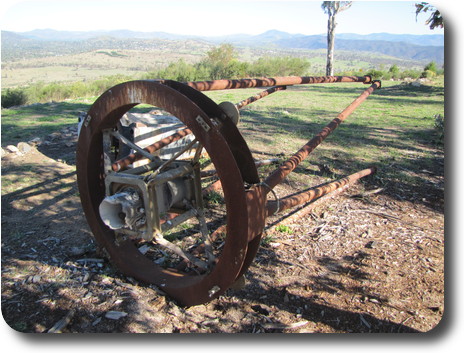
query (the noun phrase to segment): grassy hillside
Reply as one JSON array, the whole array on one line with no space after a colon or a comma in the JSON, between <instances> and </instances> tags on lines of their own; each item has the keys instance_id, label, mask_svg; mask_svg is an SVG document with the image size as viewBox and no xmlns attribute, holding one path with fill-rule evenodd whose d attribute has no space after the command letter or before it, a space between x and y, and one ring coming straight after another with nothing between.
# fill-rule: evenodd
<instances>
[{"instance_id":1,"label":"grassy hillside","mask_svg":"<svg viewBox=\"0 0 464 353\"><path fill-rule=\"evenodd\" d=\"M158 70L172 62L182 59L187 62L198 62L205 53L188 50L168 51L148 51L126 50L100 49L94 51L69 55L27 59L11 62L2 63L2 88L17 87L42 82L46 83L55 82L68 82L92 80L107 76L118 75L131 76L135 78L142 73Z\"/></svg>"},{"instance_id":2,"label":"grassy hillside","mask_svg":"<svg viewBox=\"0 0 464 353\"><path fill-rule=\"evenodd\" d=\"M165 67L172 62L176 62L181 59L188 63L196 63L203 59L212 46L198 47L190 47L186 45L175 50L171 48L147 50L137 50L104 48L87 52L58 56L32 58L2 62L2 88L22 87L36 83L69 82L94 80L105 76L120 75L128 76L137 79L147 72L158 70ZM342 71L378 69L384 67L388 69L391 65L396 65L402 69L423 69L423 63L416 61L404 60L379 54L367 53L357 53L346 51L338 51L336 55L335 67L337 71ZM324 74L326 61L325 50L306 50L290 49L286 50L266 49L236 48L241 61L253 62L261 57L277 57L288 56L306 58L310 61L309 75L317 75Z\"/></svg>"},{"instance_id":3,"label":"grassy hillside","mask_svg":"<svg viewBox=\"0 0 464 353\"><path fill-rule=\"evenodd\" d=\"M117 38L103 33L93 33L93 38L81 37L92 33L86 33L51 31L36 31L29 33L30 37L2 30L2 88L22 87L38 83L86 81L113 75L123 75L136 79L148 72L156 71L180 60L192 64L201 61L212 48L224 43L230 43L237 49L238 60L250 63L262 57L296 57L308 59L311 65L307 75L319 75L325 72L326 53L324 36L309 36L293 35L283 32L271 31L255 36L235 36L223 37L220 42L213 41L215 37L193 38L156 33L149 38L123 38L118 36L142 35L138 33L117 32ZM401 70L420 69L430 61L442 62L435 59L425 60L424 55L431 47L436 55L442 54L442 46L432 47L420 46L416 44L393 41L365 40L371 37L367 37L362 40L340 38L336 47L335 60L335 70L340 72L388 68L395 64Z\"/></svg>"}]
</instances>

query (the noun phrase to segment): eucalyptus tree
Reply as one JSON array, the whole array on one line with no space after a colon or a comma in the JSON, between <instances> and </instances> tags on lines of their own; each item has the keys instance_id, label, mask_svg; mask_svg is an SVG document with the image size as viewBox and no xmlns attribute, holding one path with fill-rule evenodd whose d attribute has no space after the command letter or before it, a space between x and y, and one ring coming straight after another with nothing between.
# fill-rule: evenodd
<instances>
[{"instance_id":1,"label":"eucalyptus tree","mask_svg":"<svg viewBox=\"0 0 464 353\"><path fill-rule=\"evenodd\" d=\"M336 15L342 11L346 10L350 8L353 2L351 1L324 1L321 6L325 13L328 14L328 19L327 42L327 56L326 75L332 76L334 71L333 67L334 57L335 31L336 25Z\"/></svg>"},{"instance_id":2,"label":"eucalyptus tree","mask_svg":"<svg viewBox=\"0 0 464 353\"><path fill-rule=\"evenodd\" d=\"M416 21L419 14L422 12L424 13L431 12L430 16L429 17L425 22L426 25L429 25L429 28L432 30L438 27L439 28L443 28L444 26L444 21L442 16L439 10L433 6L428 3L425 2L415 3L416 11Z\"/></svg>"}]
</instances>

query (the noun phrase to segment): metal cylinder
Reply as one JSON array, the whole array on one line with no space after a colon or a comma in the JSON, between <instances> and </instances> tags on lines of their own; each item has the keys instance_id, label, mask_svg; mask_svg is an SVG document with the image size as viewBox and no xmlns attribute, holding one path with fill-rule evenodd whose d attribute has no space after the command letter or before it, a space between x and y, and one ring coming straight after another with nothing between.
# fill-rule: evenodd
<instances>
[{"instance_id":1,"label":"metal cylinder","mask_svg":"<svg viewBox=\"0 0 464 353\"><path fill-rule=\"evenodd\" d=\"M192 133L191 129L185 128L180 130L173 134L158 141L153 144L146 147L143 150L151 154L170 144L179 140ZM136 152L130 154L122 159L115 161L112 165L112 171L120 171L125 169L131 164L145 157L141 153Z\"/></svg>"},{"instance_id":2,"label":"metal cylinder","mask_svg":"<svg viewBox=\"0 0 464 353\"><path fill-rule=\"evenodd\" d=\"M365 100L376 89L380 87L380 82L376 81L367 89L346 108L314 137L290 158L266 178L265 183L272 189L279 184L322 142Z\"/></svg>"},{"instance_id":3,"label":"metal cylinder","mask_svg":"<svg viewBox=\"0 0 464 353\"><path fill-rule=\"evenodd\" d=\"M202 81L186 82L187 85L200 91L222 90L227 89L249 88L258 87L287 86L301 84L335 83L338 82L355 82L368 83L372 82L372 78L369 76L332 76L310 77L290 76L288 77L262 78L249 79L221 80Z\"/></svg>"},{"instance_id":4,"label":"metal cylinder","mask_svg":"<svg viewBox=\"0 0 464 353\"><path fill-rule=\"evenodd\" d=\"M281 211L306 203L328 194L344 186L352 183L363 177L370 175L376 172L376 167L372 167L363 170L338 180L295 194L276 201L269 201L266 205L267 217Z\"/></svg>"},{"instance_id":5,"label":"metal cylinder","mask_svg":"<svg viewBox=\"0 0 464 353\"><path fill-rule=\"evenodd\" d=\"M272 87L261 92L255 95L241 101L240 102L235 104L238 109L240 109L248 105L277 91L286 89L286 86L275 86L277 87Z\"/></svg>"}]
</instances>

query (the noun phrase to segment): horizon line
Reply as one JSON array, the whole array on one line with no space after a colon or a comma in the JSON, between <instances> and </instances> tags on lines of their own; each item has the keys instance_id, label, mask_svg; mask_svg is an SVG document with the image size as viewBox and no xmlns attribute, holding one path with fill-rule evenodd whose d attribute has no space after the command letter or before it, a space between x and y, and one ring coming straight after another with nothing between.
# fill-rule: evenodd
<instances>
[{"instance_id":1,"label":"horizon line","mask_svg":"<svg viewBox=\"0 0 464 353\"><path fill-rule=\"evenodd\" d=\"M258 36L272 31L279 32L292 35L311 36L326 36L326 33L309 34L297 33L292 33L284 31L277 29L270 29L265 31L258 34L243 33L235 33L219 35L186 34L168 32L161 30L147 31L133 30L125 28L115 29L104 29L82 30L68 30L64 29L42 28L36 28L32 30L22 31L17 31L13 30L1 29L1 31L10 32L14 33L19 34L27 33L37 31L45 31L47 30L59 32L78 32L82 33L101 32L109 32L126 31L136 33L142 33L146 34L155 33L164 33L173 35L193 37L221 37L243 35L254 36ZM346 34L353 34L363 36L367 36L377 34L402 35L425 36L444 36L444 33L419 34L409 33L402 33L380 32L374 32L366 34L354 32L340 32L335 35Z\"/></svg>"}]
</instances>

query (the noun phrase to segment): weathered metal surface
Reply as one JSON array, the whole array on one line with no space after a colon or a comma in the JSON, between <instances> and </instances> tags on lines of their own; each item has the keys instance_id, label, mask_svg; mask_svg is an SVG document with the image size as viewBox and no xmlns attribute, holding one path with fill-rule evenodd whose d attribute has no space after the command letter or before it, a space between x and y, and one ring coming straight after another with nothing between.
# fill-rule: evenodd
<instances>
[{"instance_id":1,"label":"weathered metal surface","mask_svg":"<svg viewBox=\"0 0 464 353\"><path fill-rule=\"evenodd\" d=\"M265 183L272 189L281 182L323 141L364 101L365 101L370 94L376 89L380 88L380 81L376 81L367 89L346 108L314 137L290 158L266 178Z\"/></svg>"},{"instance_id":2,"label":"weathered metal surface","mask_svg":"<svg viewBox=\"0 0 464 353\"><path fill-rule=\"evenodd\" d=\"M222 110L214 101L201 92L186 84L170 80L165 80L164 84L169 85L188 98L198 106L204 112L211 118L216 118L222 122L218 127L219 131L227 142L230 149L237 162L244 181L251 184L259 182L258 172L254 164L254 160L246 142L241 134L232 120L227 118L226 114Z\"/></svg>"},{"instance_id":3,"label":"weathered metal surface","mask_svg":"<svg viewBox=\"0 0 464 353\"><path fill-rule=\"evenodd\" d=\"M273 93L282 90L284 90L288 87L284 86L275 86L277 87L272 87L261 92L237 103L236 102L236 106L239 110L240 109L252 103L269 95Z\"/></svg>"},{"instance_id":4,"label":"weathered metal surface","mask_svg":"<svg viewBox=\"0 0 464 353\"><path fill-rule=\"evenodd\" d=\"M278 200L268 200L267 195L343 121L376 89L380 87L380 82L374 81L368 76L361 77L343 76L327 76L323 77L286 77L234 80L223 80L181 83L169 80L132 81L115 86L103 94L94 104L83 121L79 137L77 153L77 175L82 205L89 224L98 242L108 253L112 262L124 273L145 282L154 284L186 306L208 302L224 293L250 266L258 250L262 233L268 216L280 211L318 199L374 172L375 168L366 169L342 179ZM147 172L154 171L151 175L137 177L142 187L166 164L176 160L161 162L153 160L145 166L126 169L125 174L117 174L134 162L186 136L191 135L199 144L199 151L205 149L215 167L214 172L200 171L197 163L185 167L186 173L179 174L175 169L158 177L160 182L167 182L186 175L206 176L217 175L219 179L201 191L201 186L194 186L195 194L200 195L197 201L201 204L201 194L221 187L224 196L226 213L226 224L219 227L211 235L199 217L201 231L207 235L203 243L188 255L178 248L173 249L186 260L175 267L163 268L139 252L133 235L120 239L115 232L105 225L98 213L98 207L109 191L105 187L105 181L111 172L122 176L107 179L122 180ZM255 162L245 141L235 125L231 112L227 113L228 105L219 105L199 91L235 88L266 87L270 88L234 105L240 108L290 85L338 82L350 82L373 83L364 92L318 134L263 181L259 178ZM103 141L103 132L115 129L122 116L132 108L141 103L150 104L167 112L182 122L186 127L161 140L123 158L115 160L108 165L107 140ZM163 231L169 229L202 212L202 208L193 208L179 216L171 212L170 204L162 209L168 213L157 221L157 227ZM218 256L208 265L193 256L209 251L211 241L217 238L225 234L225 241ZM199 268L208 270L195 273L185 271L191 261L200 263ZM170 243L157 233L152 235L155 243ZM154 197L144 193L145 204L149 209Z\"/></svg>"},{"instance_id":5,"label":"weathered metal surface","mask_svg":"<svg viewBox=\"0 0 464 353\"><path fill-rule=\"evenodd\" d=\"M192 132L189 128L185 128L180 130L175 133L160 140L144 148L143 150L151 154L170 144L179 140L192 133ZM135 162L145 157L140 153L135 152L130 154L127 156L119 160L112 164L113 171L120 171L126 169L130 165Z\"/></svg>"},{"instance_id":6,"label":"weathered metal surface","mask_svg":"<svg viewBox=\"0 0 464 353\"><path fill-rule=\"evenodd\" d=\"M266 206L267 216L295 207L314 200L356 181L363 177L370 175L376 172L375 166L350 175L341 179L316 187L310 189L281 199L277 201L274 200L267 202Z\"/></svg>"},{"instance_id":7,"label":"weathered metal surface","mask_svg":"<svg viewBox=\"0 0 464 353\"><path fill-rule=\"evenodd\" d=\"M185 305L193 305L208 301L224 293L237 277L244 261L248 242L248 220L246 199L242 174L227 141L205 113L191 100L176 90L158 81L132 81L114 87L102 95L94 104L88 113L88 125L82 127L79 137L77 155L77 170L78 182L82 204L89 224L97 240L108 252L111 260L123 273L149 283L153 283ZM234 236L228 236L217 263L208 274L195 276L184 274L171 269L163 269L142 255L132 241L128 240L117 242L114 232L104 225L98 214L98 207L105 196L102 163L102 130L116 125L121 116L131 108L140 103L150 104L159 107L180 119L193 133L208 152L218 171L225 197L227 216L227 233ZM196 121L196 116L201 116L211 128L207 133ZM242 156L247 151L241 151Z\"/></svg>"},{"instance_id":8,"label":"weathered metal surface","mask_svg":"<svg viewBox=\"0 0 464 353\"><path fill-rule=\"evenodd\" d=\"M279 77L271 78L249 79L223 80L202 81L186 82L187 85L199 91L203 91L220 90L246 88L279 86L287 86L303 84L337 83L344 82L346 83L351 82L355 82L368 83L372 82L372 78L369 76L333 76L307 77L292 76L288 77Z\"/></svg>"}]
</instances>

